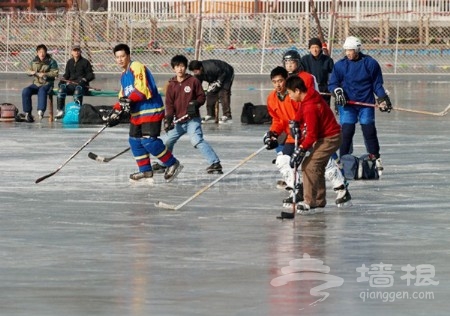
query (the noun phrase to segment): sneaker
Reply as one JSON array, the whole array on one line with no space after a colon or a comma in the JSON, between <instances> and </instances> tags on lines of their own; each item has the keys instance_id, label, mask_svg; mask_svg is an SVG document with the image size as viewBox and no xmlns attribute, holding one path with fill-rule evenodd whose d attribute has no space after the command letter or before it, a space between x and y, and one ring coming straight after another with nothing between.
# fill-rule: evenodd
<instances>
[{"instance_id":1,"label":"sneaker","mask_svg":"<svg viewBox=\"0 0 450 316\"><path fill-rule=\"evenodd\" d=\"M39 120L42 120L44 116L44 112L42 110L38 110L38 116Z\"/></svg>"},{"instance_id":2,"label":"sneaker","mask_svg":"<svg viewBox=\"0 0 450 316\"><path fill-rule=\"evenodd\" d=\"M207 115L203 118L202 119L202 124L207 123L215 123L215 120L213 116Z\"/></svg>"},{"instance_id":3,"label":"sneaker","mask_svg":"<svg viewBox=\"0 0 450 316\"><path fill-rule=\"evenodd\" d=\"M232 119L231 117L223 116L222 115L221 121L220 119L219 124L223 124L228 123L228 124L232 123Z\"/></svg>"},{"instance_id":4,"label":"sneaker","mask_svg":"<svg viewBox=\"0 0 450 316\"><path fill-rule=\"evenodd\" d=\"M156 162L155 161L152 165L152 168L155 173L164 173L167 167Z\"/></svg>"},{"instance_id":5,"label":"sneaker","mask_svg":"<svg viewBox=\"0 0 450 316\"><path fill-rule=\"evenodd\" d=\"M25 117L24 119L25 121L30 123L34 122L34 118L31 113L25 113Z\"/></svg>"},{"instance_id":6,"label":"sneaker","mask_svg":"<svg viewBox=\"0 0 450 316\"><path fill-rule=\"evenodd\" d=\"M183 168L183 167L177 159L176 161L173 165L166 168L165 172L164 177L167 182L171 182L179 173Z\"/></svg>"},{"instance_id":7,"label":"sneaker","mask_svg":"<svg viewBox=\"0 0 450 316\"><path fill-rule=\"evenodd\" d=\"M211 165L206 169L207 173L222 173L222 167L220 163L221 162L216 162Z\"/></svg>"},{"instance_id":8,"label":"sneaker","mask_svg":"<svg viewBox=\"0 0 450 316\"><path fill-rule=\"evenodd\" d=\"M350 199L351 201L351 196L345 185L344 184L336 188L334 188L334 190L337 194L337 196L335 202L338 207L344 206L351 206L351 204Z\"/></svg>"},{"instance_id":9,"label":"sneaker","mask_svg":"<svg viewBox=\"0 0 450 316\"><path fill-rule=\"evenodd\" d=\"M64 111L62 110L57 110L57 112L55 118L55 119L59 119L63 118L64 114Z\"/></svg>"},{"instance_id":10,"label":"sneaker","mask_svg":"<svg viewBox=\"0 0 450 316\"><path fill-rule=\"evenodd\" d=\"M310 215L319 214L324 212L324 207L309 207L311 206L304 202L301 202L297 204L297 214L306 216Z\"/></svg>"},{"instance_id":11,"label":"sneaker","mask_svg":"<svg viewBox=\"0 0 450 316\"><path fill-rule=\"evenodd\" d=\"M144 182L153 183L153 171L147 171L145 172L138 172L131 174L130 174L129 178L130 182L134 183L139 182Z\"/></svg>"}]
</instances>

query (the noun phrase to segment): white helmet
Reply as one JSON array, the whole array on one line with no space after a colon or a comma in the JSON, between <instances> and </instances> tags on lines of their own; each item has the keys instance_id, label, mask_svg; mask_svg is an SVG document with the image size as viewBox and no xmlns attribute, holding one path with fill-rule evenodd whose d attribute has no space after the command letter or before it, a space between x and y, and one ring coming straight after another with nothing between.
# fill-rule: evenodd
<instances>
[{"instance_id":1,"label":"white helmet","mask_svg":"<svg viewBox=\"0 0 450 316\"><path fill-rule=\"evenodd\" d=\"M359 38L352 36L348 37L347 37L343 45L343 48L346 50L350 49L354 49L356 53L359 53L361 49L361 41Z\"/></svg>"}]
</instances>

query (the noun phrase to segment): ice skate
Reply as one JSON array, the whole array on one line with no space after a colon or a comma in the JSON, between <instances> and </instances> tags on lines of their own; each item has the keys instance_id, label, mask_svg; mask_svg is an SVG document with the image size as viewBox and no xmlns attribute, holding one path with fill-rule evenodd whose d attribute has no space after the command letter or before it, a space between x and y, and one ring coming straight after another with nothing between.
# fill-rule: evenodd
<instances>
[{"instance_id":1,"label":"ice skate","mask_svg":"<svg viewBox=\"0 0 450 316\"><path fill-rule=\"evenodd\" d=\"M34 122L34 118L31 113L25 113L24 121L31 123Z\"/></svg>"},{"instance_id":2,"label":"ice skate","mask_svg":"<svg viewBox=\"0 0 450 316\"><path fill-rule=\"evenodd\" d=\"M177 159L176 161L173 165L166 168L164 176L166 182L170 182L180 173L183 168L183 167Z\"/></svg>"},{"instance_id":3,"label":"ice skate","mask_svg":"<svg viewBox=\"0 0 450 316\"><path fill-rule=\"evenodd\" d=\"M153 175L153 171L147 171L145 172L138 172L131 174L130 173L129 179L130 183L134 183L135 184L139 183L152 185L154 184Z\"/></svg>"},{"instance_id":4,"label":"ice skate","mask_svg":"<svg viewBox=\"0 0 450 316\"><path fill-rule=\"evenodd\" d=\"M297 204L297 214L305 216L319 214L324 212L324 207L316 207L311 208L308 204L304 202L301 202Z\"/></svg>"},{"instance_id":5,"label":"ice skate","mask_svg":"<svg viewBox=\"0 0 450 316\"><path fill-rule=\"evenodd\" d=\"M339 186L341 187L334 188L334 190L337 194L337 196L335 202L337 206L337 207L342 208L350 207L353 205L351 201L351 196L346 186L344 185Z\"/></svg>"},{"instance_id":6,"label":"ice skate","mask_svg":"<svg viewBox=\"0 0 450 316\"><path fill-rule=\"evenodd\" d=\"M278 180L276 186L277 189L286 189L287 185L287 183L283 180Z\"/></svg>"},{"instance_id":7,"label":"ice skate","mask_svg":"<svg viewBox=\"0 0 450 316\"><path fill-rule=\"evenodd\" d=\"M164 173L167 167L156 162L155 161L152 165L152 170L156 173Z\"/></svg>"},{"instance_id":8,"label":"ice skate","mask_svg":"<svg viewBox=\"0 0 450 316\"><path fill-rule=\"evenodd\" d=\"M207 173L210 174L223 174L222 167L220 163L221 162L216 162L218 163L214 163L206 169Z\"/></svg>"},{"instance_id":9,"label":"ice skate","mask_svg":"<svg viewBox=\"0 0 450 316\"><path fill-rule=\"evenodd\" d=\"M298 183L297 186L295 202L298 203L303 201L304 197L303 196L303 185L302 183ZM283 200L283 207L286 208L292 208L292 204L294 203L293 199L294 197L294 192L295 191L291 190L291 196Z\"/></svg>"},{"instance_id":10,"label":"ice skate","mask_svg":"<svg viewBox=\"0 0 450 316\"><path fill-rule=\"evenodd\" d=\"M375 164L376 164L376 168L378 172L379 177L381 178L384 168L383 167L381 158L377 158L379 159L376 159Z\"/></svg>"}]
</instances>

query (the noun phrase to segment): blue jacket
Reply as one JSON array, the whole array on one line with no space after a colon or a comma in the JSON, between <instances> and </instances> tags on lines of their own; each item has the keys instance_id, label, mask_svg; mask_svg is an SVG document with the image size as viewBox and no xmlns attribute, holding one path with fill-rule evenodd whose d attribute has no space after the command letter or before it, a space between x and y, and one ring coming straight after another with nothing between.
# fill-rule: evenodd
<instances>
[{"instance_id":1,"label":"blue jacket","mask_svg":"<svg viewBox=\"0 0 450 316\"><path fill-rule=\"evenodd\" d=\"M369 103L375 104L375 98L374 93L378 97L383 97L387 95L383 86L383 80L381 68L378 62L370 56L360 53L358 60L353 61L345 57L335 63L333 70L331 74L328 87L332 93L336 88L341 87L344 91L347 100Z\"/></svg>"}]
</instances>

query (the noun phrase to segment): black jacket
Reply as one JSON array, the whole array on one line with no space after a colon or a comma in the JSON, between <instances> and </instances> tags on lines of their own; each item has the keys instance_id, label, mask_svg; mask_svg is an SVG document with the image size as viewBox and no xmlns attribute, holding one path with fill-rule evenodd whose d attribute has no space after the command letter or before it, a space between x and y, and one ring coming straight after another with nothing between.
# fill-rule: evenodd
<instances>
[{"instance_id":1,"label":"black jacket","mask_svg":"<svg viewBox=\"0 0 450 316\"><path fill-rule=\"evenodd\" d=\"M210 59L208 60L202 60L202 71L201 75L195 77L201 81L205 81L209 83L212 83L218 80L221 82L222 87L231 86L234 78L234 68L229 64L223 61L219 60Z\"/></svg>"},{"instance_id":2,"label":"black jacket","mask_svg":"<svg viewBox=\"0 0 450 316\"><path fill-rule=\"evenodd\" d=\"M320 53L317 59L310 54L306 55L302 57L301 62L305 70L306 71L315 76L318 84L320 92L328 92L328 82L329 76L333 69L334 63L332 58L322 53Z\"/></svg>"},{"instance_id":3,"label":"black jacket","mask_svg":"<svg viewBox=\"0 0 450 316\"><path fill-rule=\"evenodd\" d=\"M80 55L80 59L76 62L75 62L74 58L69 59L66 65L65 72L63 76L65 80L78 81L84 78L89 82L95 79L95 75L94 75L91 63L86 59Z\"/></svg>"}]
</instances>

